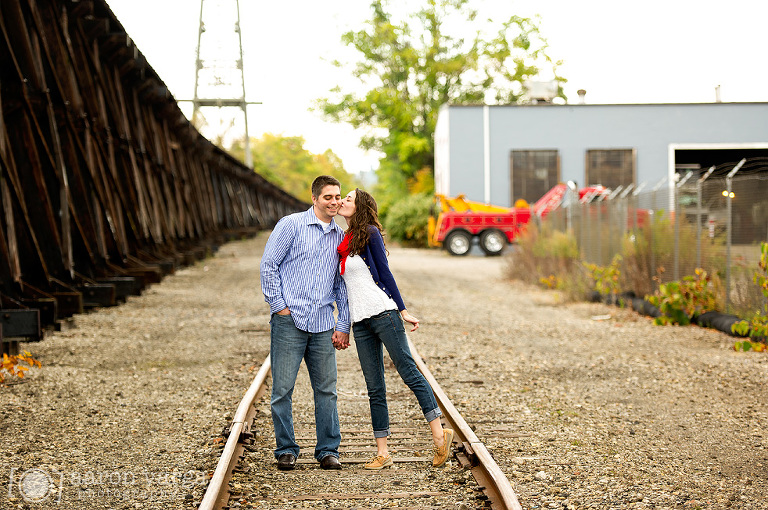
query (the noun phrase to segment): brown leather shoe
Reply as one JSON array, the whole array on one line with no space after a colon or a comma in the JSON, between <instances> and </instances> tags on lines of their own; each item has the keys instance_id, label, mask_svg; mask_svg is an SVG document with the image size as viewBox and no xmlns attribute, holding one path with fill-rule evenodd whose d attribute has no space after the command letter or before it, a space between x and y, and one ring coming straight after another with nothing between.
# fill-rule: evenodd
<instances>
[{"instance_id":1,"label":"brown leather shoe","mask_svg":"<svg viewBox=\"0 0 768 510\"><path fill-rule=\"evenodd\" d=\"M433 449L434 455L433 462L433 467L442 467L446 462L451 452L451 446L454 434L452 429L444 429L443 433L444 441L443 445L440 447L434 444Z\"/></svg>"},{"instance_id":2,"label":"brown leather shoe","mask_svg":"<svg viewBox=\"0 0 768 510\"><path fill-rule=\"evenodd\" d=\"M296 458L293 454L289 453L284 453L279 456L277 462L277 468L284 471L291 470L295 469Z\"/></svg>"},{"instance_id":3,"label":"brown leather shoe","mask_svg":"<svg viewBox=\"0 0 768 510\"><path fill-rule=\"evenodd\" d=\"M393 466L393 460L390 455L384 456L376 455L372 461L365 464L363 469L374 470L380 470L384 468Z\"/></svg>"},{"instance_id":4,"label":"brown leather shoe","mask_svg":"<svg viewBox=\"0 0 768 510\"><path fill-rule=\"evenodd\" d=\"M321 468L327 470L331 469L334 470L338 470L342 469L341 464L338 458L333 455L327 455L321 459L320 464Z\"/></svg>"}]
</instances>

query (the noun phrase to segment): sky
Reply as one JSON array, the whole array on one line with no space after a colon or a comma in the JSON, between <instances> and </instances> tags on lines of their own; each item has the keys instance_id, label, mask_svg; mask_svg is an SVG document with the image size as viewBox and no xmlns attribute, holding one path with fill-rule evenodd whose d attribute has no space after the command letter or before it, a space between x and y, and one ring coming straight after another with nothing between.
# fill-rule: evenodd
<instances>
[{"instance_id":1,"label":"sky","mask_svg":"<svg viewBox=\"0 0 768 510\"><path fill-rule=\"evenodd\" d=\"M717 85L723 102L768 102L768 30L764 30L768 12L768 3L751 0L645 0L641 2L621 2L612 0L470 0L482 17L500 21L514 14L530 17L540 15L540 31L549 43L549 56L563 62L559 74L569 80L564 89L570 103L578 102L577 90L586 89L586 103L682 103L715 101ZM356 173L375 170L380 154L358 149L360 134L347 125L327 122L310 109L316 99L329 96L329 90L337 85L353 90L356 85L346 70L332 67L331 60L351 61L356 55L340 41L343 32L361 29L371 13L367 0L289 0L275 1L240 0L246 100L261 103L248 106L249 136L257 138L266 133L305 137L305 148L317 154L330 149L340 156L347 170ZM115 15L177 100L193 98L200 9L200 0L106 0ZM213 27L217 19L235 19L235 0L204 0L206 25ZM180 103L183 112L191 118L191 103Z\"/></svg>"}]
</instances>

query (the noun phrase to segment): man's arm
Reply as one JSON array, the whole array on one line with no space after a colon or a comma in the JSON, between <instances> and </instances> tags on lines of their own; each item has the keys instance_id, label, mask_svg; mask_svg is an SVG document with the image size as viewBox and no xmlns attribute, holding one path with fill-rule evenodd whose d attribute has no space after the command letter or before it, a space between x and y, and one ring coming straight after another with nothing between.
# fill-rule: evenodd
<instances>
[{"instance_id":1,"label":"man's arm","mask_svg":"<svg viewBox=\"0 0 768 510\"><path fill-rule=\"evenodd\" d=\"M337 306L338 312L336 331L345 333L349 333L350 329L350 315L348 301L348 296L346 286L342 277L337 269L334 279L334 289L335 301Z\"/></svg>"},{"instance_id":2,"label":"man's arm","mask_svg":"<svg viewBox=\"0 0 768 510\"><path fill-rule=\"evenodd\" d=\"M288 308L282 294L282 287L279 272L279 266L289 251L293 243L294 235L293 225L284 217L277 224L270 235L263 254L260 265L261 285L265 300L269 304L271 313L282 312Z\"/></svg>"},{"instance_id":3,"label":"man's arm","mask_svg":"<svg viewBox=\"0 0 768 510\"><path fill-rule=\"evenodd\" d=\"M333 334L332 338L334 346L338 349L346 349L349 345L350 317L347 290L343 278L337 269L335 276L334 285L334 292L338 313L336 329Z\"/></svg>"}]
</instances>

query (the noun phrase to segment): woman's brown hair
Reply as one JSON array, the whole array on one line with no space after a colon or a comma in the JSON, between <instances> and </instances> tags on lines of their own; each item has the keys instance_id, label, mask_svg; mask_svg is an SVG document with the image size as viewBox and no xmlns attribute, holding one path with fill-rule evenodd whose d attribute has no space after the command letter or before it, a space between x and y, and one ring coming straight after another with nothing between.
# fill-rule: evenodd
<instances>
[{"instance_id":1,"label":"woman's brown hair","mask_svg":"<svg viewBox=\"0 0 768 510\"><path fill-rule=\"evenodd\" d=\"M347 232L353 234L349 244L350 251L350 255L359 255L364 249L370 238L370 234L368 228L371 225L375 227L383 234L383 228L378 219L378 211L376 201L370 193L356 188L355 203L355 213L347 220L348 226Z\"/></svg>"}]
</instances>

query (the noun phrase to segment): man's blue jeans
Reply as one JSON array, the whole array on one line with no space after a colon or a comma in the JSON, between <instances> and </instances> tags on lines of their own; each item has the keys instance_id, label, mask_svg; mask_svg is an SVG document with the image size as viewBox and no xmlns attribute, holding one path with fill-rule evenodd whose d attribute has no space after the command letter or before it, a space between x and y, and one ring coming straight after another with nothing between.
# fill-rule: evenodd
<instances>
[{"instance_id":1,"label":"man's blue jeans","mask_svg":"<svg viewBox=\"0 0 768 510\"><path fill-rule=\"evenodd\" d=\"M303 359L306 363L314 394L316 431L317 441L314 456L318 461L328 455L339 456L338 449L341 437L337 406L337 395L336 391L337 371L335 350L331 339L333 330L319 333L310 333L297 329L290 315L273 314L270 321L271 331L271 363L272 385L271 408L276 440L275 458L287 452L299 457L299 447L295 440L292 411L292 396L299 368Z\"/></svg>"},{"instance_id":2,"label":"man's blue jeans","mask_svg":"<svg viewBox=\"0 0 768 510\"><path fill-rule=\"evenodd\" d=\"M442 415L430 386L418 369L410 352L402 320L396 310L390 310L353 324L354 338L368 393L373 430L376 438L387 437L390 433L383 359L383 346L387 349L389 355L404 382L415 394L427 422L429 422Z\"/></svg>"}]
</instances>

